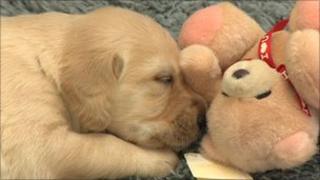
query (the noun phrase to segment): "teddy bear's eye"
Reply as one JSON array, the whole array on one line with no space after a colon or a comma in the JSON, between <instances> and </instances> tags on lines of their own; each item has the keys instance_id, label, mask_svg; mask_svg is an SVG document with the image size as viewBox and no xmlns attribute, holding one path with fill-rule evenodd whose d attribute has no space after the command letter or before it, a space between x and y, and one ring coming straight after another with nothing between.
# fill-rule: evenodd
<instances>
[{"instance_id":1,"label":"teddy bear's eye","mask_svg":"<svg viewBox=\"0 0 320 180\"><path fill-rule=\"evenodd\" d=\"M254 97L257 97L255 98L259 100L267 97L271 94L271 90L270 90L268 91L267 91L263 93L256 96Z\"/></svg>"}]
</instances>

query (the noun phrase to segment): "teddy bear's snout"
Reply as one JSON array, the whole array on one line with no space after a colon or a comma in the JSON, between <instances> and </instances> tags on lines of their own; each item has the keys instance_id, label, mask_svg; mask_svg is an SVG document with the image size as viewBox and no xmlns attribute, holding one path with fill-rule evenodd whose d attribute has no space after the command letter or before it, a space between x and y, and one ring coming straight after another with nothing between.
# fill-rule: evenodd
<instances>
[{"instance_id":1,"label":"teddy bear's snout","mask_svg":"<svg viewBox=\"0 0 320 180\"><path fill-rule=\"evenodd\" d=\"M259 96L267 97L271 94L271 90L276 80L280 77L278 73L262 60L252 60L250 61L241 61L234 64L227 69L224 74L222 84L222 93L224 96L231 97L246 98L255 97L258 99L263 99Z\"/></svg>"}]
</instances>

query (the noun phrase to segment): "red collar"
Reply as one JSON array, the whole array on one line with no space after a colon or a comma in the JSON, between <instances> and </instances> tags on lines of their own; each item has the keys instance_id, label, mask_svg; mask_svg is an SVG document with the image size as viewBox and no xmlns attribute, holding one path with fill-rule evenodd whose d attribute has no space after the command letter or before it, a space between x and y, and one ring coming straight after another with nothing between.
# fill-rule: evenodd
<instances>
[{"instance_id":1,"label":"red collar","mask_svg":"<svg viewBox=\"0 0 320 180\"><path fill-rule=\"evenodd\" d=\"M298 93L289 79L288 76L287 72L286 67L283 63L278 66L276 65L272 57L271 47L272 45L272 37L273 33L284 29L289 21L290 20L286 19L277 23L264 37L260 39L258 49L258 55L260 59L265 61L269 66L277 70L277 72L281 73L282 77L286 80L288 81L288 82L292 87L293 88L299 102L301 108L303 112L309 116L311 116L310 110L304 101Z\"/></svg>"}]
</instances>

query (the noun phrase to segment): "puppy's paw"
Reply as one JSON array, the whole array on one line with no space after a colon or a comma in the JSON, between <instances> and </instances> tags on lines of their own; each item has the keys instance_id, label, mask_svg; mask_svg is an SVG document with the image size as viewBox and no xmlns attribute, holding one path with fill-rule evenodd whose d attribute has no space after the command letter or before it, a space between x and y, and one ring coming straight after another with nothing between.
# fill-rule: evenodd
<instances>
[{"instance_id":1,"label":"puppy's paw","mask_svg":"<svg viewBox=\"0 0 320 180\"><path fill-rule=\"evenodd\" d=\"M145 176L153 176L162 177L168 175L174 171L179 161L178 157L177 156L173 151L165 150L148 150L144 157L143 157L138 161L141 162L137 164L138 171L141 171L136 174L142 174Z\"/></svg>"}]
</instances>

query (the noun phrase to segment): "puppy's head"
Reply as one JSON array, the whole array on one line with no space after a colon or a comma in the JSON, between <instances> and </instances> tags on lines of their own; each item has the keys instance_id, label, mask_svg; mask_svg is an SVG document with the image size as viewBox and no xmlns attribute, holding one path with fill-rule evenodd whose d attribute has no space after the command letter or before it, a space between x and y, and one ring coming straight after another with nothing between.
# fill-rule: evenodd
<instances>
[{"instance_id":1,"label":"puppy's head","mask_svg":"<svg viewBox=\"0 0 320 180\"><path fill-rule=\"evenodd\" d=\"M196 138L198 129L196 119L201 103L190 90L189 92L183 82L182 76L178 66L178 51L173 43L169 43L168 38L166 44L150 49L147 44L149 43L138 45L129 50L127 56L122 58L123 68L117 80L118 84L112 100L111 112L113 120L109 126L108 130L130 141L149 146L156 147L170 146L179 149L188 144ZM150 52L146 52L145 49L149 49Z\"/></svg>"},{"instance_id":2,"label":"puppy's head","mask_svg":"<svg viewBox=\"0 0 320 180\"><path fill-rule=\"evenodd\" d=\"M78 122L82 131L107 131L128 141L144 146L155 148L169 147L175 149L180 149L186 146L196 139L198 133L197 118L199 111L203 108L201 100L185 86L178 64L179 56L179 50L175 42L166 30L149 18L130 11L117 8L107 8L92 13L79 18L76 28L68 35L61 71L61 87L65 101L71 113L72 118Z\"/></svg>"}]
</instances>

